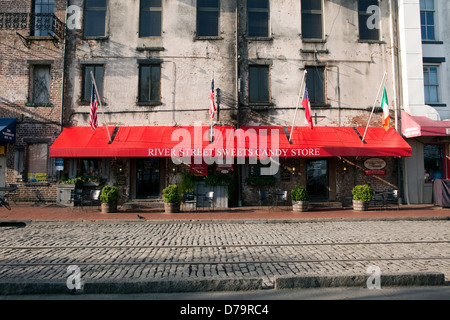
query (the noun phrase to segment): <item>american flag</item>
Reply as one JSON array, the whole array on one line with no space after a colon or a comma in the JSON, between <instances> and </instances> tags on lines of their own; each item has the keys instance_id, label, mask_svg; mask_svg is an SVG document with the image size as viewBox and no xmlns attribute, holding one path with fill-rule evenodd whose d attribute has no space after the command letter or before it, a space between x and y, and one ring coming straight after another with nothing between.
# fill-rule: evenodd
<instances>
[{"instance_id":1,"label":"american flag","mask_svg":"<svg viewBox=\"0 0 450 320\"><path fill-rule=\"evenodd\" d=\"M212 79L211 86L211 91L210 98L211 96L210 108L209 113L211 118L213 119L215 116L216 107L215 104L214 84L214 79Z\"/></svg>"},{"instance_id":2,"label":"american flag","mask_svg":"<svg viewBox=\"0 0 450 320\"><path fill-rule=\"evenodd\" d=\"M94 130L98 127L97 114L98 105L97 96L95 90L95 86L96 85L92 84L92 90L90 108L90 125L92 130Z\"/></svg>"}]
</instances>

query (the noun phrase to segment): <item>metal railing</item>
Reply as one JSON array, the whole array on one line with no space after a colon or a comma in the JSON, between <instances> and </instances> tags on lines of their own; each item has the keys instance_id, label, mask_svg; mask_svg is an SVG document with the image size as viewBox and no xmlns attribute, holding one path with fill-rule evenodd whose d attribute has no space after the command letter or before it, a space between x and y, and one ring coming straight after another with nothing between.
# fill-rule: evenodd
<instances>
[{"instance_id":1,"label":"metal railing","mask_svg":"<svg viewBox=\"0 0 450 320\"><path fill-rule=\"evenodd\" d=\"M65 24L61 21L52 13L8 13L0 12L0 30L4 29L17 30L29 30L31 36L55 36L61 39L64 38L65 30Z\"/></svg>"}]
</instances>

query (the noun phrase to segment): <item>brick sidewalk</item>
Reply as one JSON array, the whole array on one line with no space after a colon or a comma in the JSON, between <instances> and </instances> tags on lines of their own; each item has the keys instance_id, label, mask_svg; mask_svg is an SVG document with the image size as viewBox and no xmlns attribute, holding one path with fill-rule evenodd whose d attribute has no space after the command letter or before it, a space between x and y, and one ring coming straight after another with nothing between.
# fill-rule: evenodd
<instances>
[{"instance_id":1,"label":"brick sidewalk","mask_svg":"<svg viewBox=\"0 0 450 320\"><path fill-rule=\"evenodd\" d=\"M450 209L442 208L432 205L406 205L381 209L377 208L369 208L368 212L356 211L351 208L314 208L307 212L293 212L291 207L279 207L275 208L265 207L243 207L224 210L219 209L199 212L185 212L170 214L166 214L163 209L125 209L119 206L118 213L101 213L99 206L75 207L62 207L54 205L43 205L37 206L30 204L12 204L10 212L6 208L0 207L0 221L29 220L35 221L84 220L178 220L251 220L255 219L272 220L330 219L378 219L401 218L445 218L450 218Z\"/></svg>"}]
</instances>

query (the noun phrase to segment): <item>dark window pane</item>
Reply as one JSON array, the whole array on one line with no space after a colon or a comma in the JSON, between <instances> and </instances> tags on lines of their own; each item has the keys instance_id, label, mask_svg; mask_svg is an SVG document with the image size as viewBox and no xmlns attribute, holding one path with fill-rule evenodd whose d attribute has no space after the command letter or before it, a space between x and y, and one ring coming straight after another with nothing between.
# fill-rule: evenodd
<instances>
[{"instance_id":1,"label":"dark window pane","mask_svg":"<svg viewBox=\"0 0 450 320\"><path fill-rule=\"evenodd\" d=\"M267 0L248 0L247 5L248 8L253 8L268 9L269 7L269 1Z\"/></svg>"},{"instance_id":2,"label":"dark window pane","mask_svg":"<svg viewBox=\"0 0 450 320\"><path fill-rule=\"evenodd\" d=\"M86 8L95 7L106 7L106 0L85 0L85 6Z\"/></svg>"},{"instance_id":3,"label":"dark window pane","mask_svg":"<svg viewBox=\"0 0 450 320\"><path fill-rule=\"evenodd\" d=\"M427 25L434 25L434 12L426 12L426 19Z\"/></svg>"},{"instance_id":4,"label":"dark window pane","mask_svg":"<svg viewBox=\"0 0 450 320\"><path fill-rule=\"evenodd\" d=\"M197 16L197 36L218 36L218 20L219 16L218 12L210 11L198 11Z\"/></svg>"},{"instance_id":5,"label":"dark window pane","mask_svg":"<svg viewBox=\"0 0 450 320\"><path fill-rule=\"evenodd\" d=\"M103 79L103 66L99 65L88 65L84 67L83 88L82 97L83 95L82 100L86 102L90 102L92 91L92 86L91 71L93 72L98 92L100 96L100 99L102 99Z\"/></svg>"},{"instance_id":6,"label":"dark window pane","mask_svg":"<svg viewBox=\"0 0 450 320\"><path fill-rule=\"evenodd\" d=\"M140 32L139 36L142 37L148 37L161 36L161 15L162 17L161 11L141 11L140 22Z\"/></svg>"},{"instance_id":7,"label":"dark window pane","mask_svg":"<svg viewBox=\"0 0 450 320\"><path fill-rule=\"evenodd\" d=\"M369 19L372 19L373 12L369 10L368 14L367 11L368 7L373 5L377 6L379 5L378 0L358 0L358 13L359 35L359 40L379 40L379 26L374 26L370 25L375 21L370 20L369 26L368 23Z\"/></svg>"},{"instance_id":8,"label":"dark window pane","mask_svg":"<svg viewBox=\"0 0 450 320\"><path fill-rule=\"evenodd\" d=\"M269 66L253 66L249 68L249 102L269 102L270 97L269 96Z\"/></svg>"},{"instance_id":9,"label":"dark window pane","mask_svg":"<svg viewBox=\"0 0 450 320\"><path fill-rule=\"evenodd\" d=\"M323 35L322 34L322 16L319 14L302 14L302 38L305 39L322 39Z\"/></svg>"},{"instance_id":10,"label":"dark window pane","mask_svg":"<svg viewBox=\"0 0 450 320\"><path fill-rule=\"evenodd\" d=\"M219 7L219 0L198 0L197 2L197 6L200 7L217 8Z\"/></svg>"},{"instance_id":11,"label":"dark window pane","mask_svg":"<svg viewBox=\"0 0 450 320\"><path fill-rule=\"evenodd\" d=\"M149 97L150 77L150 67L148 66L141 66L140 71L140 78L139 101L144 102L150 101Z\"/></svg>"},{"instance_id":12,"label":"dark window pane","mask_svg":"<svg viewBox=\"0 0 450 320\"><path fill-rule=\"evenodd\" d=\"M376 5L377 6L379 5L378 0L359 0L358 3L358 10L366 12L368 7L372 5Z\"/></svg>"},{"instance_id":13,"label":"dark window pane","mask_svg":"<svg viewBox=\"0 0 450 320\"><path fill-rule=\"evenodd\" d=\"M435 40L434 28L433 26L429 26L428 28L427 26L427 40Z\"/></svg>"},{"instance_id":14,"label":"dark window pane","mask_svg":"<svg viewBox=\"0 0 450 320\"><path fill-rule=\"evenodd\" d=\"M46 66L36 65L34 67L33 78L33 101L31 102L38 103L48 103L50 100L50 67Z\"/></svg>"},{"instance_id":15,"label":"dark window pane","mask_svg":"<svg viewBox=\"0 0 450 320\"><path fill-rule=\"evenodd\" d=\"M444 154L442 145L424 145L424 168L430 176L430 180L439 179L443 179L444 167Z\"/></svg>"},{"instance_id":16,"label":"dark window pane","mask_svg":"<svg viewBox=\"0 0 450 320\"><path fill-rule=\"evenodd\" d=\"M139 82L139 102L160 101L160 83L161 67L158 65L140 65Z\"/></svg>"},{"instance_id":17,"label":"dark window pane","mask_svg":"<svg viewBox=\"0 0 450 320\"><path fill-rule=\"evenodd\" d=\"M302 0L301 3L301 9L304 10L321 10L322 2L321 0Z\"/></svg>"},{"instance_id":18,"label":"dark window pane","mask_svg":"<svg viewBox=\"0 0 450 320\"><path fill-rule=\"evenodd\" d=\"M359 38L362 40L379 40L379 29L375 27L371 29L367 27L367 19L371 16L360 14L359 17Z\"/></svg>"},{"instance_id":19,"label":"dark window pane","mask_svg":"<svg viewBox=\"0 0 450 320\"><path fill-rule=\"evenodd\" d=\"M305 69L307 69L306 84L308 91L311 104L325 104L325 95L324 72L324 68L320 67L309 67Z\"/></svg>"},{"instance_id":20,"label":"dark window pane","mask_svg":"<svg viewBox=\"0 0 450 320\"><path fill-rule=\"evenodd\" d=\"M84 21L84 36L104 36L105 34L105 11L90 11L86 10L85 12Z\"/></svg>"},{"instance_id":21,"label":"dark window pane","mask_svg":"<svg viewBox=\"0 0 450 320\"><path fill-rule=\"evenodd\" d=\"M269 17L268 13L264 12L249 12L248 15L248 36L253 37L268 37L269 35Z\"/></svg>"},{"instance_id":22,"label":"dark window pane","mask_svg":"<svg viewBox=\"0 0 450 320\"><path fill-rule=\"evenodd\" d=\"M158 66L152 66L151 71L151 87L150 91L151 91L150 97L152 101L159 101L160 99L160 67Z\"/></svg>"},{"instance_id":23,"label":"dark window pane","mask_svg":"<svg viewBox=\"0 0 450 320\"><path fill-rule=\"evenodd\" d=\"M161 0L141 0L141 8L146 7L161 7Z\"/></svg>"},{"instance_id":24,"label":"dark window pane","mask_svg":"<svg viewBox=\"0 0 450 320\"><path fill-rule=\"evenodd\" d=\"M36 15L30 23L32 24L31 31L31 36L48 36L53 33L53 16L46 14L54 14L54 10L55 0L36 0L32 9Z\"/></svg>"}]
</instances>

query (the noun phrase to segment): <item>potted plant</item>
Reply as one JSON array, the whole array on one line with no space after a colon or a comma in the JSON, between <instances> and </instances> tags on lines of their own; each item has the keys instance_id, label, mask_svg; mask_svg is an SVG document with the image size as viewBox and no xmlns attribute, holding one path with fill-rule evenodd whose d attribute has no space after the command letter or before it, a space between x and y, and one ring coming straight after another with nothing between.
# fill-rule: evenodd
<instances>
[{"instance_id":1,"label":"potted plant","mask_svg":"<svg viewBox=\"0 0 450 320\"><path fill-rule=\"evenodd\" d=\"M309 201L309 196L307 191L305 187L301 186L297 186L291 191L291 195L293 206L293 211L298 212L303 212L308 211Z\"/></svg>"},{"instance_id":2,"label":"potted plant","mask_svg":"<svg viewBox=\"0 0 450 320\"><path fill-rule=\"evenodd\" d=\"M117 187L113 186L114 187L105 186L102 190L100 195L101 207L101 212L104 213L112 213L117 212L117 203L120 197L119 191Z\"/></svg>"},{"instance_id":3,"label":"potted plant","mask_svg":"<svg viewBox=\"0 0 450 320\"><path fill-rule=\"evenodd\" d=\"M353 201L353 208L354 210L363 211L367 211L369 202L373 199L373 190L369 185L365 184L366 185L357 185L352 189Z\"/></svg>"},{"instance_id":4,"label":"potted plant","mask_svg":"<svg viewBox=\"0 0 450 320\"><path fill-rule=\"evenodd\" d=\"M178 213L180 210L180 199L179 190L177 185L168 185L163 191L163 199L165 203L165 212L168 213Z\"/></svg>"}]
</instances>

